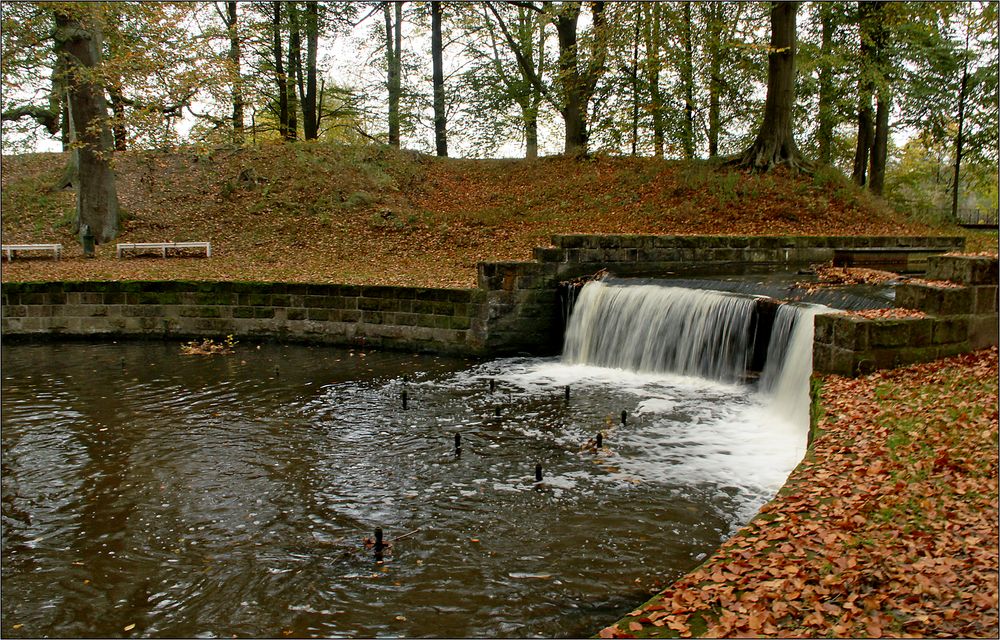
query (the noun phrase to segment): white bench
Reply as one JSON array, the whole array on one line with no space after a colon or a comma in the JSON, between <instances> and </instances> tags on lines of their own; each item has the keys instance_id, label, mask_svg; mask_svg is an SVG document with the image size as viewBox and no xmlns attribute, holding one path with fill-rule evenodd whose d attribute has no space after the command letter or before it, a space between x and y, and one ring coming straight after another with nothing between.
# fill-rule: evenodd
<instances>
[{"instance_id":1,"label":"white bench","mask_svg":"<svg viewBox=\"0 0 1000 640\"><path fill-rule=\"evenodd\" d=\"M211 246L210 242L154 242L152 243L117 243L116 248L116 257L121 258L126 251L131 251L137 253L147 251L159 251L162 257L166 258L168 249L174 250L191 249L204 249L206 257L211 257Z\"/></svg>"},{"instance_id":2,"label":"white bench","mask_svg":"<svg viewBox=\"0 0 1000 640\"><path fill-rule=\"evenodd\" d=\"M53 259L58 260L61 256L63 246L60 244L12 244L10 245L2 245L2 250L7 258L8 262L11 262L16 252L39 251L53 253Z\"/></svg>"}]
</instances>

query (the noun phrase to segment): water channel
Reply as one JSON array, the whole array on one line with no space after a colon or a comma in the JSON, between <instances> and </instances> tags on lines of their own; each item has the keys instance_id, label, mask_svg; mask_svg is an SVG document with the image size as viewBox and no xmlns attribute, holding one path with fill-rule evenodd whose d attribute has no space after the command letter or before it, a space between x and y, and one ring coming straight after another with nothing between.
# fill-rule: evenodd
<instances>
[{"instance_id":1,"label":"water channel","mask_svg":"<svg viewBox=\"0 0 1000 640\"><path fill-rule=\"evenodd\" d=\"M755 388L663 373L640 373L537 358L475 361L302 346L239 344L231 355L185 356L176 342L74 343L7 344L2 348L2 637L36 636L267 637L378 636L473 637L590 636L696 565L773 495L804 452L805 426L787 422ZM363 541L378 526L393 543L380 563ZM603 433L603 449L586 446L599 430ZM535 464L542 465L543 481L535 482Z\"/></svg>"}]
</instances>

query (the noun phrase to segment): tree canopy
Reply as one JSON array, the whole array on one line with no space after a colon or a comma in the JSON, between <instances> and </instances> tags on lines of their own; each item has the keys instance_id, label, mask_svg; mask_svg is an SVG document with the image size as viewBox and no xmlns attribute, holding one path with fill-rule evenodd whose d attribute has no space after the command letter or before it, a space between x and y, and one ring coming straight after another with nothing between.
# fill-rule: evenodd
<instances>
[{"instance_id":1,"label":"tree canopy","mask_svg":"<svg viewBox=\"0 0 1000 640\"><path fill-rule=\"evenodd\" d=\"M760 144L760 129L775 113L765 100L775 78L768 68L794 50L783 90L794 93L788 118L796 152L792 167L832 165L854 176L857 183L897 199L912 163L905 161L907 142L938 150L940 199L976 205L989 202L997 166L997 4L993 2L795 2L797 23L789 48L773 44L773 14L784 2L566 2L536 1L319 3L283 0L275 2L101 3L89 11L101 28L100 61L90 73L103 90L114 149L153 148L186 143L244 144L317 139L387 143L428 152L466 156L612 153L679 158L735 157ZM56 50L55 3L2 2L3 147L6 152L72 143L64 70Z\"/></svg>"}]
</instances>

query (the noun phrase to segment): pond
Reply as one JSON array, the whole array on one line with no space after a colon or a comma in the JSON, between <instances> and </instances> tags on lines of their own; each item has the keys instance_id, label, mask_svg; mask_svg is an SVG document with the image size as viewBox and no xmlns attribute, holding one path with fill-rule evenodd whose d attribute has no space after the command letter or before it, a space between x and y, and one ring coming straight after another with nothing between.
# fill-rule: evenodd
<instances>
[{"instance_id":1,"label":"pond","mask_svg":"<svg viewBox=\"0 0 1000 640\"><path fill-rule=\"evenodd\" d=\"M753 388L669 374L642 374L538 358L474 361L305 346L239 344L230 355L185 356L176 343L11 343L2 350L2 636L315 637L319 636L548 637L592 635L698 564L776 492L805 450L805 426L786 423ZM393 544L380 563L364 542L378 526ZM603 449L586 445L601 431Z\"/></svg>"}]
</instances>

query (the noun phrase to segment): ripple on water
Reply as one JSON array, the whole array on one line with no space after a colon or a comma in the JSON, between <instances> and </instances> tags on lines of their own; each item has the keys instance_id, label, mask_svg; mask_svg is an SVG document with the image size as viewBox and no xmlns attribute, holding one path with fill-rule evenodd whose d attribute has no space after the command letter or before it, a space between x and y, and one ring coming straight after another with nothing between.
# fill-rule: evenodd
<instances>
[{"instance_id":1,"label":"ripple on water","mask_svg":"<svg viewBox=\"0 0 1000 640\"><path fill-rule=\"evenodd\" d=\"M16 623L28 635L117 635L130 623L143 635L214 637L236 634L486 636L587 635L634 607L657 582L689 570L777 489L791 468L798 436L782 430L748 389L686 378L642 375L526 357L478 363L437 358L370 353L363 360L337 349L262 345L225 358L185 358L170 344L6 345L3 351L4 578L3 633ZM379 565L363 541L377 526L394 543ZM603 450L586 447L599 430L604 436ZM534 482L535 464L543 465L543 482ZM461 455L455 453L454 434L461 433Z\"/></svg>"}]
</instances>

